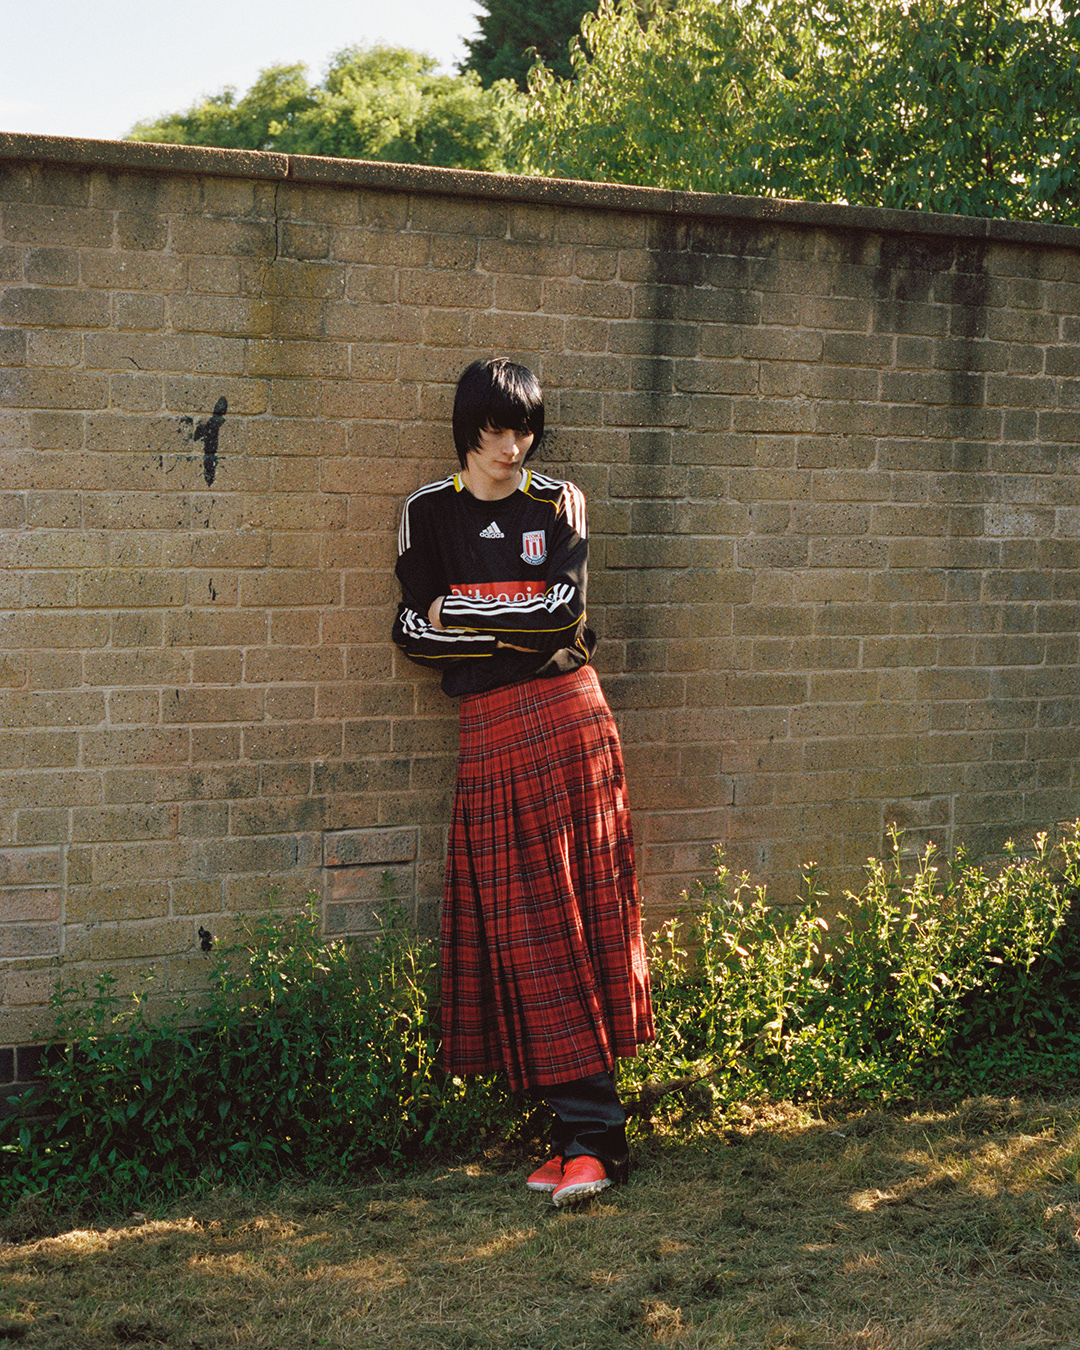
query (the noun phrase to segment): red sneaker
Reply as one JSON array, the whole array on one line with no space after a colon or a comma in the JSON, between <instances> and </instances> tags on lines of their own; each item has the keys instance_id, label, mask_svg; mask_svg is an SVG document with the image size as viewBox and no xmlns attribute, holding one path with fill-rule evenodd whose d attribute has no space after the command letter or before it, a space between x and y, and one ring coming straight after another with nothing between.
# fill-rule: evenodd
<instances>
[{"instance_id":1,"label":"red sneaker","mask_svg":"<svg viewBox=\"0 0 1080 1350\"><path fill-rule=\"evenodd\" d=\"M562 1180L564 1159L560 1156L555 1156L550 1159L532 1173L527 1180L526 1185L530 1190L545 1192L553 1192Z\"/></svg>"},{"instance_id":2,"label":"red sneaker","mask_svg":"<svg viewBox=\"0 0 1080 1350\"><path fill-rule=\"evenodd\" d=\"M587 1155L574 1157L565 1163L561 1184L555 1187L552 1196L553 1202L557 1208L589 1197L612 1185L603 1165L597 1158Z\"/></svg>"}]
</instances>

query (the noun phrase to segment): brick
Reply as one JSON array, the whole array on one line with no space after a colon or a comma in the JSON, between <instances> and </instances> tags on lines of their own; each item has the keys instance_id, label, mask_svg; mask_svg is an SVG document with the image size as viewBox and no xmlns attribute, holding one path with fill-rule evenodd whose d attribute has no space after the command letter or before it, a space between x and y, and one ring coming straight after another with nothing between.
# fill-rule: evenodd
<instances>
[{"instance_id":1,"label":"brick","mask_svg":"<svg viewBox=\"0 0 1080 1350\"><path fill-rule=\"evenodd\" d=\"M142 920L167 917L169 912L169 886L164 882L100 887L95 888L81 887L73 888L67 909L66 917L69 923L99 923L103 921Z\"/></svg>"},{"instance_id":2,"label":"brick","mask_svg":"<svg viewBox=\"0 0 1080 1350\"><path fill-rule=\"evenodd\" d=\"M68 810L64 807L56 807L50 810L20 810L15 819L15 831L11 841L23 845L52 844L60 838L65 837L68 832Z\"/></svg>"},{"instance_id":3,"label":"brick","mask_svg":"<svg viewBox=\"0 0 1080 1350\"><path fill-rule=\"evenodd\" d=\"M234 686L242 679L243 659L241 652L226 649L219 651L197 651L192 654L191 665L191 680L194 685L223 685Z\"/></svg>"},{"instance_id":4,"label":"brick","mask_svg":"<svg viewBox=\"0 0 1080 1350\"><path fill-rule=\"evenodd\" d=\"M145 727L130 729L117 729L102 731L87 731L83 733L83 760L87 765L100 768L124 765L150 764L165 765L187 762L189 752L189 737L184 729Z\"/></svg>"},{"instance_id":5,"label":"brick","mask_svg":"<svg viewBox=\"0 0 1080 1350\"><path fill-rule=\"evenodd\" d=\"M510 213L514 209L501 202L472 200L468 201L432 199L420 193L409 201L411 216L410 223L412 230L422 233L455 233L473 237L503 237L507 233ZM526 215L530 216L534 213L526 208Z\"/></svg>"},{"instance_id":6,"label":"brick","mask_svg":"<svg viewBox=\"0 0 1080 1350\"><path fill-rule=\"evenodd\" d=\"M543 308L546 313L612 319L627 319L631 314L634 302L631 289L619 285L575 279L566 281L553 279L545 281L543 289Z\"/></svg>"},{"instance_id":7,"label":"brick","mask_svg":"<svg viewBox=\"0 0 1080 1350\"><path fill-rule=\"evenodd\" d=\"M320 796L307 796L291 799L282 797L250 803L234 802L229 807L229 833L234 836L265 836L294 830L309 831L321 831L325 823L326 803Z\"/></svg>"},{"instance_id":8,"label":"brick","mask_svg":"<svg viewBox=\"0 0 1080 1350\"><path fill-rule=\"evenodd\" d=\"M242 576L241 581L241 607L256 609L301 607L309 605L322 606L331 605L339 600L337 581L321 572L302 569L290 569Z\"/></svg>"},{"instance_id":9,"label":"brick","mask_svg":"<svg viewBox=\"0 0 1080 1350\"><path fill-rule=\"evenodd\" d=\"M300 863L304 837L290 833L284 836L260 836L210 841L202 847L203 867L212 875L220 874L249 877L254 876L292 872ZM271 881L267 890L274 889Z\"/></svg>"},{"instance_id":10,"label":"brick","mask_svg":"<svg viewBox=\"0 0 1080 1350\"><path fill-rule=\"evenodd\" d=\"M407 306L429 306L449 309L462 308L483 310L491 306L493 299L493 278L477 272L458 273L436 268L420 270L403 269L398 275L398 299Z\"/></svg>"},{"instance_id":11,"label":"brick","mask_svg":"<svg viewBox=\"0 0 1080 1350\"><path fill-rule=\"evenodd\" d=\"M281 760L292 762L303 757L325 760L339 756L341 749L341 731L333 726L320 726L313 728L304 724L296 724L265 728L244 728L242 734L243 752L245 757L259 762Z\"/></svg>"},{"instance_id":12,"label":"brick","mask_svg":"<svg viewBox=\"0 0 1080 1350\"><path fill-rule=\"evenodd\" d=\"M178 918L136 922L130 921L121 925L102 923L91 930L89 958L97 963L106 964L117 961L142 960L176 954L190 950L194 946L196 925L190 919ZM145 993L145 985L139 978L135 986Z\"/></svg>"},{"instance_id":13,"label":"brick","mask_svg":"<svg viewBox=\"0 0 1080 1350\"><path fill-rule=\"evenodd\" d=\"M100 328L109 324L108 300L91 292L65 287L9 287L0 296L0 321L30 327L38 326L54 328Z\"/></svg>"},{"instance_id":14,"label":"brick","mask_svg":"<svg viewBox=\"0 0 1080 1350\"><path fill-rule=\"evenodd\" d=\"M153 840L133 842L104 842L96 844L90 849L91 862L89 880L96 886L130 885L134 882L169 879L194 873L197 865L197 853L187 840Z\"/></svg>"},{"instance_id":15,"label":"brick","mask_svg":"<svg viewBox=\"0 0 1080 1350\"><path fill-rule=\"evenodd\" d=\"M88 572L81 580L79 590L79 603L88 610L109 609L120 607L172 609L182 603L187 594L186 578L178 573L161 572L156 575L133 569Z\"/></svg>"},{"instance_id":16,"label":"brick","mask_svg":"<svg viewBox=\"0 0 1080 1350\"><path fill-rule=\"evenodd\" d=\"M263 691L256 689L219 689L180 689L168 691L163 700L162 717L166 723L207 723L222 722L229 723L258 721L262 716L264 700Z\"/></svg>"},{"instance_id":17,"label":"brick","mask_svg":"<svg viewBox=\"0 0 1080 1350\"><path fill-rule=\"evenodd\" d=\"M304 682L317 683L327 680L340 680L344 674L342 655L337 651L320 648L305 649L273 648L247 653L244 663L245 678L250 682L258 684L281 682ZM225 720L245 720L238 718Z\"/></svg>"},{"instance_id":18,"label":"brick","mask_svg":"<svg viewBox=\"0 0 1080 1350\"><path fill-rule=\"evenodd\" d=\"M102 695L95 691L81 691L66 691L0 692L0 726L24 728L95 726L103 720L104 706Z\"/></svg>"},{"instance_id":19,"label":"brick","mask_svg":"<svg viewBox=\"0 0 1080 1350\"><path fill-rule=\"evenodd\" d=\"M277 232L273 222L254 219L217 219L206 216L182 216L173 219L170 231L171 249L178 254L223 255L233 257L274 257L278 247Z\"/></svg>"},{"instance_id":20,"label":"brick","mask_svg":"<svg viewBox=\"0 0 1080 1350\"><path fill-rule=\"evenodd\" d=\"M259 909L278 914L296 912L306 908L312 896L318 893L321 886L321 877L312 869L300 870L294 869L287 872L259 876L254 885L248 876L226 879L224 907L226 911L236 912L248 916Z\"/></svg>"},{"instance_id":21,"label":"brick","mask_svg":"<svg viewBox=\"0 0 1080 1350\"><path fill-rule=\"evenodd\" d=\"M377 931L388 902L407 900L411 903L416 881L410 872L407 876L390 876L389 888L371 900L362 902L338 903L336 894L327 893L326 916L326 932L335 935L373 933Z\"/></svg>"},{"instance_id":22,"label":"brick","mask_svg":"<svg viewBox=\"0 0 1080 1350\"><path fill-rule=\"evenodd\" d=\"M16 887L2 886L0 890L0 901L5 923L51 923L60 919L61 893L59 887Z\"/></svg>"},{"instance_id":23,"label":"brick","mask_svg":"<svg viewBox=\"0 0 1080 1350\"><path fill-rule=\"evenodd\" d=\"M753 394L758 388L758 371L754 366L745 362L693 359L684 359L676 363L674 374L674 386L681 392L719 394Z\"/></svg>"},{"instance_id":24,"label":"brick","mask_svg":"<svg viewBox=\"0 0 1080 1350\"><path fill-rule=\"evenodd\" d=\"M9 366L20 366L26 364L27 356L27 333L14 327L9 329L0 329L0 365Z\"/></svg>"},{"instance_id":25,"label":"brick","mask_svg":"<svg viewBox=\"0 0 1080 1350\"><path fill-rule=\"evenodd\" d=\"M78 256L66 248L28 248L23 264L26 279L36 285L55 286L75 286L78 281Z\"/></svg>"},{"instance_id":26,"label":"brick","mask_svg":"<svg viewBox=\"0 0 1080 1350\"><path fill-rule=\"evenodd\" d=\"M263 764L258 767L257 795L263 797L286 796L301 796L309 794L312 789L312 765L304 763L292 764ZM246 794L227 794L232 796L247 795L256 795L254 791Z\"/></svg>"},{"instance_id":27,"label":"brick","mask_svg":"<svg viewBox=\"0 0 1080 1350\"><path fill-rule=\"evenodd\" d=\"M26 364L38 367L75 367L81 362L84 343L82 332L53 329L30 329L26 334Z\"/></svg>"},{"instance_id":28,"label":"brick","mask_svg":"<svg viewBox=\"0 0 1080 1350\"><path fill-rule=\"evenodd\" d=\"M54 923L18 923L0 922L0 959L10 959L54 957L60 954L59 926Z\"/></svg>"},{"instance_id":29,"label":"brick","mask_svg":"<svg viewBox=\"0 0 1080 1350\"><path fill-rule=\"evenodd\" d=\"M0 887L21 887L45 884L50 885L61 881L63 862L60 848L44 848L40 849L0 849Z\"/></svg>"},{"instance_id":30,"label":"brick","mask_svg":"<svg viewBox=\"0 0 1080 1350\"><path fill-rule=\"evenodd\" d=\"M2 653L0 657L0 687L7 688L20 688L25 685L27 677L27 665L25 653Z\"/></svg>"},{"instance_id":31,"label":"brick","mask_svg":"<svg viewBox=\"0 0 1080 1350\"><path fill-rule=\"evenodd\" d=\"M171 912L174 916L191 915L207 918L207 924L214 923L212 930L214 936L220 940L222 934L215 921L207 917L213 915L220 916L222 905L222 887L218 880L192 880L173 881L169 887Z\"/></svg>"},{"instance_id":32,"label":"brick","mask_svg":"<svg viewBox=\"0 0 1080 1350\"><path fill-rule=\"evenodd\" d=\"M299 684L298 686L272 686L265 689L266 711L266 721L271 722L301 721L310 722L314 718L315 702L315 688Z\"/></svg>"},{"instance_id":33,"label":"brick","mask_svg":"<svg viewBox=\"0 0 1080 1350\"><path fill-rule=\"evenodd\" d=\"M108 403L108 377L103 375L86 375L78 372L26 369L0 369L0 406L11 408L79 409L103 407Z\"/></svg>"},{"instance_id":34,"label":"brick","mask_svg":"<svg viewBox=\"0 0 1080 1350\"><path fill-rule=\"evenodd\" d=\"M10 202L4 207L4 233L8 244L27 244L37 250L44 248L68 249L77 248L104 249L110 246L113 226L112 217L105 212L81 209L76 199L63 205Z\"/></svg>"},{"instance_id":35,"label":"brick","mask_svg":"<svg viewBox=\"0 0 1080 1350\"><path fill-rule=\"evenodd\" d=\"M516 275L558 276L569 277L574 271L575 252L570 246L539 240L503 240L485 239L480 241L477 257L481 268L486 272ZM614 259L611 258L607 276L614 275ZM436 254L433 260L438 265L438 245L436 241Z\"/></svg>"}]
</instances>

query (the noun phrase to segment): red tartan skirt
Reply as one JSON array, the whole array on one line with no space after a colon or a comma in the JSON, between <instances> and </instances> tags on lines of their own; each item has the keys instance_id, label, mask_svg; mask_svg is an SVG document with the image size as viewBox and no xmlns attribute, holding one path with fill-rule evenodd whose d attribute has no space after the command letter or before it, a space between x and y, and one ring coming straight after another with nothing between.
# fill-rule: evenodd
<instances>
[{"instance_id":1,"label":"red tartan skirt","mask_svg":"<svg viewBox=\"0 0 1080 1350\"><path fill-rule=\"evenodd\" d=\"M623 762L616 727L591 665L570 674L527 681L462 699L458 780L450 833L443 914L442 975L443 1060L449 1071L463 1073L505 1071L513 1088L532 1088L573 1081L608 1069L654 1035Z\"/></svg>"}]
</instances>

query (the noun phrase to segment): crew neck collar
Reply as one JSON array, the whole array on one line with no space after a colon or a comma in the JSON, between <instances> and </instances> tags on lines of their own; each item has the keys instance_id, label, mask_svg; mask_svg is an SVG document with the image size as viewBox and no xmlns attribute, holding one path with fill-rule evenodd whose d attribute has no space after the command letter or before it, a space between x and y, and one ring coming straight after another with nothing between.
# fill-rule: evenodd
<instances>
[{"instance_id":1,"label":"crew neck collar","mask_svg":"<svg viewBox=\"0 0 1080 1350\"><path fill-rule=\"evenodd\" d=\"M468 487L460 470L454 475L453 480L455 491L464 495L465 499L481 508L488 510L496 509L514 500L518 494L527 491L531 483L532 475L530 468L524 467L522 471L522 477L516 488L505 497L492 499L484 499L475 496Z\"/></svg>"}]
</instances>

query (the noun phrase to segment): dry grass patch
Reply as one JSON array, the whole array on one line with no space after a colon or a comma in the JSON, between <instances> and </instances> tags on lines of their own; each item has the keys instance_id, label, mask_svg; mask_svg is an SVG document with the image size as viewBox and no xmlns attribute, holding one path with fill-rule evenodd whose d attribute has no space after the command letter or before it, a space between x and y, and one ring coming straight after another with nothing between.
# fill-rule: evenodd
<instances>
[{"instance_id":1,"label":"dry grass patch","mask_svg":"<svg viewBox=\"0 0 1080 1350\"><path fill-rule=\"evenodd\" d=\"M980 1100L949 1110L812 1119L784 1110L748 1115L741 1125L684 1143L656 1138L641 1143L632 1183L575 1210L556 1211L547 1198L525 1192L523 1160L499 1156L343 1189L308 1184L281 1189L269 1200L219 1192L153 1217L130 1215L108 1227L82 1228L36 1237L26 1230L45 1221L31 1203L10 1217L1 1256L0 1335L35 1350L165 1346L178 1350L307 1350L308 1346L357 1350L606 1350L635 1345L707 1350L752 1346L825 1350L1016 1350L1080 1346L1080 1101Z\"/></svg>"}]
</instances>

